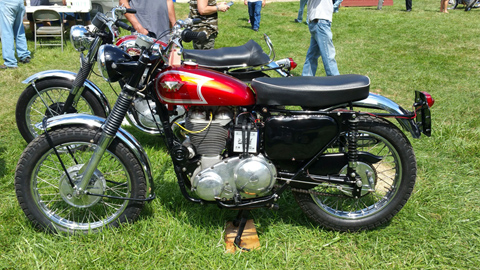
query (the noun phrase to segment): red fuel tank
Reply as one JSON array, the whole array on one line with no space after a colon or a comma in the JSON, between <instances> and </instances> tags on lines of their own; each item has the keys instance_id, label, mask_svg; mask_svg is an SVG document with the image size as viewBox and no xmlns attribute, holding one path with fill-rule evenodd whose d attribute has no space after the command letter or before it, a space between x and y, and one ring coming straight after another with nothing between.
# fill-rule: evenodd
<instances>
[{"instance_id":1,"label":"red fuel tank","mask_svg":"<svg viewBox=\"0 0 480 270\"><path fill-rule=\"evenodd\" d=\"M181 66L171 67L164 72L160 73L156 78L156 93L158 98L165 104L178 105L190 105L221 106L246 106L255 104L255 95L251 89L244 83L237 79L219 72L214 71L197 67L197 64L185 64Z\"/></svg>"}]
</instances>

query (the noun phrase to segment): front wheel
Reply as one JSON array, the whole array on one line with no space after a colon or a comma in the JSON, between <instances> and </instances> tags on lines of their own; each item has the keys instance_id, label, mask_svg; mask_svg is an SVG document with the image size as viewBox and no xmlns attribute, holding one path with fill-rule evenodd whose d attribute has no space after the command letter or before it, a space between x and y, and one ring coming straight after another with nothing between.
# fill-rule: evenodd
<instances>
[{"instance_id":1,"label":"front wheel","mask_svg":"<svg viewBox=\"0 0 480 270\"><path fill-rule=\"evenodd\" d=\"M51 117L59 114L63 108L64 102L66 101L72 87L72 81L63 79L52 78L35 82L35 85L30 85L24 90L20 96L16 106L16 122L20 133L27 143L31 141L40 134L44 132L34 125L40 123L46 117ZM106 117L106 113L101 104L94 95L89 91L84 90L76 106L69 111L69 113L81 113L99 116L100 117Z\"/></svg>"},{"instance_id":2,"label":"front wheel","mask_svg":"<svg viewBox=\"0 0 480 270\"><path fill-rule=\"evenodd\" d=\"M126 200L121 198L137 199L144 200L146 195L146 182L142 168L132 152L119 140L115 139L104 154L87 187L85 193L77 194L72 187L81 180L80 173L83 165L87 163L97 145L98 138L100 133L95 130L79 127L66 127L42 135L32 141L23 152L16 168L15 181L15 188L18 201L23 211L36 227L45 231L73 233L78 232L86 233L98 231L104 227L116 227L122 223L135 221L144 205L144 201ZM50 138L58 154L51 148L46 136Z\"/></svg>"},{"instance_id":3,"label":"front wheel","mask_svg":"<svg viewBox=\"0 0 480 270\"><path fill-rule=\"evenodd\" d=\"M359 135L357 145L357 149L376 158L368 161L359 161L357 165L357 173L362 179L362 190L359 197L352 196L352 186L346 185L323 183L310 190L294 190L294 195L301 209L312 219L324 227L340 231L357 231L375 228L389 221L394 215L398 213L408 200L413 190L416 177L416 161L412 146L403 133L390 122L372 117L359 117ZM346 151L348 145L340 143L345 140L340 137L338 148L331 151ZM339 173L345 175L346 171L346 166ZM343 134L344 138L349 134Z\"/></svg>"}]
</instances>

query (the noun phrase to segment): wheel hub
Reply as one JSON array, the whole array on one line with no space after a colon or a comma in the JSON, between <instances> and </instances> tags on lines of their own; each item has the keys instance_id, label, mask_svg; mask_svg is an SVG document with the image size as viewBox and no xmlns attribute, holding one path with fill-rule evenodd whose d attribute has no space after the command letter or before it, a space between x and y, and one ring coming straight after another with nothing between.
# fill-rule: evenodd
<instances>
[{"instance_id":1,"label":"wheel hub","mask_svg":"<svg viewBox=\"0 0 480 270\"><path fill-rule=\"evenodd\" d=\"M369 164L362 162L357 162L356 172L361 179L361 184L362 188L361 193L361 197L371 192L375 191L376 180L377 178L377 173L374 167ZM349 185L338 185L338 189L344 193L345 195L352 196L352 187ZM348 165L342 168L340 175L347 175Z\"/></svg>"},{"instance_id":2,"label":"wheel hub","mask_svg":"<svg viewBox=\"0 0 480 270\"><path fill-rule=\"evenodd\" d=\"M100 171L95 170L85 190L82 194L77 195L77 191L71 186L69 179L66 173L61 176L59 184L59 191L62 198L65 202L72 206L79 208L86 208L90 207L100 201L102 197L98 196L93 196L85 194L88 192L94 194L99 194L103 195L105 191L106 185L105 179ZM82 177L78 172L83 166L83 164L77 164L67 169L68 174L73 182L74 185L80 183Z\"/></svg>"}]
</instances>

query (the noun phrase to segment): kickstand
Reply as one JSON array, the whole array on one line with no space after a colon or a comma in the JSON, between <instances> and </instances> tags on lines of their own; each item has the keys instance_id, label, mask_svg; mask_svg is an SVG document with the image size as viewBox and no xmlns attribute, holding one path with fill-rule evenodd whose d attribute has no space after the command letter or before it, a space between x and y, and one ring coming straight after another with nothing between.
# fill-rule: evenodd
<instances>
[{"instance_id":1,"label":"kickstand","mask_svg":"<svg viewBox=\"0 0 480 270\"><path fill-rule=\"evenodd\" d=\"M238 212L236 219L232 222L235 227L238 227L238 231L234 241L234 245L238 248L245 251L250 251L250 249L241 247L240 245L241 241L241 238L245 228L250 210L239 210L239 214Z\"/></svg>"}]
</instances>

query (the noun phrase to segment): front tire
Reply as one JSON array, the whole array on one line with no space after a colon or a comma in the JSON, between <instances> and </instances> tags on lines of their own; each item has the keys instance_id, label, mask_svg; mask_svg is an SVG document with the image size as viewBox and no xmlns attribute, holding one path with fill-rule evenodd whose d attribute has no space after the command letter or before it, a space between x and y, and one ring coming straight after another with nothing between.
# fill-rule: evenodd
<instances>
[{"instance_id":1,"label":"front tire","mask_svg":"<svg viewBox=\"0 0 480 270\"><path fill-rule=\"evenodd\" d=\"M31 84L24 90L20 96L16 106L16 121L19 131L24 139L28 143L44 131L38 128L34 125L41 122L46 117L51 117L59 114L70 92L73 82L69 80L53 78L35 82L35 88ZM73 110L74 113L82 113L106 118L106 114L101 104L93 94L85 89L82 94L76 106Z\"/></svg>"},{"instance_id":2,"label":"front tire","mask_svg":"<svg viewBox=\"0 0 480 270\"><path fill-rule=\"evenodd\" d=\"M376 228L392 219L402 208L410 197L414 187L416 176L416 161L412 146L403 133L390 122L372 117L359 117L359 133L358 150L372 154L382 159L376 163L359 162L357 172L362 178L363 187L359 198L352 197L351 186L334 184L321 184L311 190L302 192L294 192L294 196L302 210L312 219L324 227L339 231L357 231ZM346 145L339 149L349 149ZM342 170L341 174L347 171Z\"/></svg>"},{"instance_id":3,"label":"front tire","mask_svg":"<svg viewBox=\"0 0 480 270\"><path fill-rule=\"evenodd\" d=\"M15 188L18 201L23 211L36 227L45 231L73 233L78 232L85 233L98 231L105 227L116 227L125 222L132 222L138 217L145 202L120 199L117 197L140 199L146 199L146 181L141 166L131 151L119 140L115 139L104 154L86 189L91 194L98 194L111 197L103 197L86 194L76 195L71 185L70 180L75 183L80 180L78 173L83 164L87 163L96 145L100 132L82 127L66 127L48 133L63 163L63 167L54 151L49 145L46 135L42 135L31 142L24 151L17 165L15 177Z\"/></svg>"}]
</instances>

